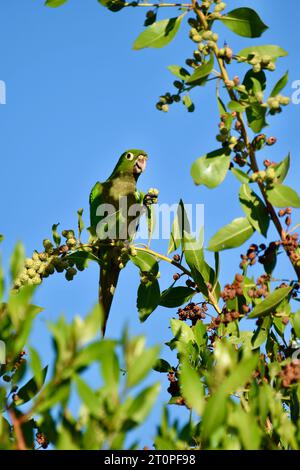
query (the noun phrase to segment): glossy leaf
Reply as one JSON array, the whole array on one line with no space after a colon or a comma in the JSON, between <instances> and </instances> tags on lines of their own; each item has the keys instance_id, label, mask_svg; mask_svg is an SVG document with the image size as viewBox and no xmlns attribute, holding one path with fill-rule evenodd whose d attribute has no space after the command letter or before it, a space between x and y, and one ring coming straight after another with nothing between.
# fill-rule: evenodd
<instances>
[{"instance_id":1,"label":"glossy leaf","mask_svg":"<svg viewBox=\"0 0 300 470\"><path fill-rule=\"evenodd\" d=\"M287 55L287 52L282 48L278 46L274 45L262 45L260 46L251 46L243 49L237 53L238 56L247 58L250 54L251 57L253 55L264 56L266 55L271 57L272 61L276 61L279 57L283 57Z\"/></svg>"},{"instance_id":2,"label":"glossy leaf","mask_svg":"<svg viewBox=\"0 0 300 470\"><path fill-rule=\"evenodd\" d=\"M277 184L271 189L267 190L267 196L270 203L276 207L285 207L289 206L293 207L298 208L300 207L300 198L296 191L289 187L281 184Z\"/></svg>"},{"instance_id":3,"label":"glossy leaf","mask_svg":"<svg viewBox=\"0 0 300 470\"><path fill-rule=\"evenodd\" d=\"M36 381L35 378L30 379L18 392L18 397L17 404L23 404L29 401L37 395L46 378L47 370L48 370L48 366L47 366L42 369L41 382L39 385Z\"/></svg>"},{"instance_id":4,"label":"glossy leaf","mask_svg":"<svg viewBox=\"0 0 300 470\"><path fill-rule=\"evenodd\" d=\"M262 200L251 189L248 184L243 184L240 189L239 196L240 203L243 210L249 222L250 222L254 229L258 231L265 236L266 236L270 221L269 217L268 212Z\"/></svg>"},{"instance_id":5,"label":"glossy leaf","mask_svg":"<svg viewBox=\"0 0 300 470\"><path fill-rule=\"evenodd\" d=\"M246 109L246 113L249 126L251 128L253 132L257 133L261 132L262 129L267 126L266 117L266 115L267 109L259 104L252 104L254 105L250 106Z\"/></svg>"},{"instance_id":6,"label":"glossy leaf","mask_svg":"<svg viewBox=\"0 0 300 470\"><path fill-rule=\"evenodd\" d=\"M136 40L133 45L133 50L138 50L149 47L158 48L164 47L173 40L177 33L184 15L180 15L180 16L176 18L166 19L161 20L151 25L147 28L140 34Z\"/></svg>"},{"instance_id":7,"label":"glossy leaf","mask_svg":"<svg viewBox=\"0 0 300 470\"><path fill-rule=\"evenodd\" d=\"M168 372L172 370L172 367L166 360L162 359L158 359L153 367L153 370L158 371L156 372L164 373Z\"/></svg>"},{"instance_id":8,"label":"glossy leaf","mask_svg":"<svg viewBox=\"0 0 300 470\"><path fill-rule=\"evenodd\" d=\"M185 81L186 80L190 77L190 73L184 68L180 66L176 65L171 65L167 67L170 72L175 76L180 79Z\"/></svg>"},{"instance_id":9,"label":"glossy leaf","mask_svg":"<svg viewBox=\"0 0 300 470\"><path fill-rule=\"evenodd\" d=\"M229 224L220 229L210 240L208 247L209 251L221 251L227 249L234 248L240 246L251 237L254 232L253 228L246 218L236 218Z\"/></svg>"},{"instance_id":10,"label":"glossy leaf","mask_svg":"<svg viewBox=\"0 0 300 470\"><path fill-rule=\"evenodd\" d=\"M157 346L153 347L143 351L139 356L137 356L133 364L128 368L127 372L126 381L127 387L132 387L136 385L143 380L153 367L155 365L160 348Z\"/></svg>"},{"instance_id":11,"label":"glossy leaf","mask_svg":"<svg viewBox=\"0 0 300 470\"><path fill-rule=\"evenodd\" d=\"M265 299L256 305L249 316L249 318L254 318L264 316L275 311L276 307L291 293L292 287L290 286L288 287L278 288L267 296Z\"/></svg>"},{"instance_id":12,"label":"glossy leaf","mask_svg":"<svg viewBox=\"0 0 300 470\"><path fill-rule=\"evenodd\" d=\"M58 7L66 3L69 0L46 0L45 2L45 6L56 8L54 7Z\"/></svg>"},{"instance_id":13,"label":"glossy leaf","mask_svg":"<svg viewBox=\"0 0 300 470\"><path fill-rule=\"evenodd\" d=\"M288 156L282 161L274 167L275 172L277 180L278 183L282 183L286 177L288 173L290 166L290 154L288 154Z\"/></svg>"},{"instance_id":14,"label":"glossy leaf","mask_svg":"<svg viewBox=\"0 0 300 470\"><path fill-rule=\"evenodd\" d=\"M167 255L179 248L181 244L183 237L184 232L190 232L190 226L187 214L185 210L183 201L180 200L177 208L177 212L172 226Z\"/></svg>"},{"instance_id":15,"label":"glossy leaf","mask_svg":"<svg viewBox=\"0 0 300 470\"><path fill-rule=\"evenodd\" d=\"M226 26L232 31L240 36L253 38L260 37L268 28L263 22L257 13L253 9L245 7L241 7L243 8L238 8L231 11L221 18L222 23Z\"/></svg>"},{"instance_id":16,"label":"glossy leaf","mask_svg":"<svg viewBox=\"0 0 300 470\"><path fill-rule=\"evenodd\" d=\"M183 104L184 104L188 111L189 112L193 112L195 109L195 107L193 103L189 94L190 93L186 93L183 97L182 100Z\"/></svg>"},{"instance_id":17,"label":"glossy leaf","mask_svg":"<svg viewBox=\"0 0 300 470\"><path fill-rule=\"evenodd\" d=\"M193 332L189 326L185 323L179 320L175 319L171 319L170 324L172 332L175 338L184 343L187 343L191 341L193 342L195 339Z\"/></svg>"},{"instance_id":18,"label":"glossy leaf","mask_svg":"<svg viewBox=\"0 0 300 470\"><path fill-rule=\"evenodd\" d=\"M207 154L199 158L192 164L191 171L191 175L196 185L204 184L206 186L211 189L216 187L222 183L226 176L230 163L230 159L228 155L227 156L223 148Z\"/></svg>"},{"instance_id":19,"label":"glossy leaf","mask_svg":"<svg viewBox=\"0 0 300 470\"><path fill-rule=\"evenodd\" d=\"M155 257L152 255L146 252L140 251L138 251L136 255L131 257L132 262L139 268L141 272L150 273L154 275L157 275L159 268L158 263Z\"/></svg>"},{"instance_id":20,"label":"glossy leaf","mask_svg":"<svg viewBox=\"0 0 300 470\"><path fill-rule=\"evenodd\" d=\"M241 170L237 168L231 168L231 170L230 170L237 179L239 181L242 183L248 183L250 181L250 177L246 173Z\"/></svg>"},{"instance_id":21,"label":"glossy leaf","mask_svg":"<svg viewBox=\"0 0 300 470\"><path fill-rule=\"evenodd\" d=\"M141 283L138 289L137 307L139 314L140 321L143 322L147 319L152 312L156 309L159 304L160 300L160 290L158 281L154 280L153 282L148 282L147 284Z\"/></svg>"},{"instance_id":22,"label":"glossy leaf","mask_svg":"<svg viewBox=\"0 0 300 470\"><path fill-rule=\"evenodd\" d=\"M289 78L288 72L287 71L275 85L270 95L272 97L276 96L284 89L288 82L288 78Z\"/></svg>"},{"instance_id":23,"label":"glossy leaf","mask_svg":"<svg viewBox=\"0 0 300 470\"><path fill-rule=\"evenodd\" d=\"M180 377L180 383L183 396L187 403L189 407L196 411L199 416L201 416L203 412L205 405L205 401L204 388L199 376L195 369L186 361L184 361L181 368Z\"/></svg>"},{"instance_id":24,"label":"glossy leaf","mask_svg":"<svg viewBox=\"0 0 300 470\"><path fill-rule=\"evenodd\" d=\"M159 304L161 306L169 308L173 308L178 307L189 301L195 294L195 290L188 287L182 286L178 286L176 287L171 287L161 293Z\"/></svg>"},{"instance_id":25,"label":"glossy leaf","mask_svg":"<svg viewBox=\"0 0 300 470\"><path fill-rule=\"evenodd\" d=\"M149 387L148 387L138 394L138 395L133 401L131 405L128 409L127 413L131 420L138 424L144 422L144 421L151 410L158 396L160 389L160 384L157 383Z\"/></svg>"},{"instance_id":26,"label":"glossy leaf","mask_svg":"<svg viewBox=\"0 0 300 470\"><path fill-rule=\"evenodd\" d=\"M214 65L214 56L212 53L208 61L197 67L193 73L186 81L187 84L192 84L206 77L212 72Z\"/></svg>"}]
</instances>

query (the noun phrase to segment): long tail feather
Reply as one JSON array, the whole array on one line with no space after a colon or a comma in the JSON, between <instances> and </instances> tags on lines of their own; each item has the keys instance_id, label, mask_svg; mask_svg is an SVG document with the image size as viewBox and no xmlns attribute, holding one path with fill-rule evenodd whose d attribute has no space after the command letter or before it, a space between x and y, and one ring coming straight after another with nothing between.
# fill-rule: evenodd
<instances>
[{"instance_id":1,"label":"long tail feather","mask_svg":"<svg viewBox=\"0 0 300 470\"><path fill-rule=\"evenodd\" d=\"M102 334L105 335L106 326L110 311L114 295L120 272L120 270L113 262L109 268L100 268L99 293L99 303L102 307L103 313Z\"/></svg>"}]
</instances>

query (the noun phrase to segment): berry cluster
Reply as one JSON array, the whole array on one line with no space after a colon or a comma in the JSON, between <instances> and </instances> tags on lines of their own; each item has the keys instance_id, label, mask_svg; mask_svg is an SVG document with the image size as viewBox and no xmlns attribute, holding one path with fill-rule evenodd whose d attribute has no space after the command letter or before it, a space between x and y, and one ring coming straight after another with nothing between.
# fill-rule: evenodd
<instances>
[{"instance_id":1,"label":"berry cluster","mask_svg":"<svg viewBox=\"0 0 300 470\"><path fill-rule=\"evenodd\" d=\"M267 55L262 55L262 56L253 51L252 53L248 54L248 56L247 57L239 56L238 58L238 62L246 62L250 65L252 65L252 68L254 73L258 73L262 70L264 69L270 71L274 71L276 68L274 61L273 61L271 56Z\"/></svg>"},{"instance_id":2,"label":"berry cluster","mask_svg":"<svg viewBox=\"0 0 300 470\"><path fill-rule=\"evenodd\" d=\"M21 287L27 285L40 285L43 279L48 277L56 272L61 273L65 271L65 277L68 281L72 281L78 270L83 270L84 268L83 264L79 261L75 262L66 255L79 247L79 242L75 237L74 230L63 230L62 235L66 239L65 244L55 248L53 244L48 238L43 241L44 251L40 252L34 251L32 257L25 260L24 267L17 278L14 283L14 290L17 290Z\"/></svg>"},{"instance_id":3,"label":"berry cluster","mask_svg":"<svg viewBox=\"0 0 300 470\"><path fill-rule=\"evenodd\" d=\"M193 326L194 325L195 325L198 320L201 319L205 319L206 317L206 313L208 309L206 302L202 302L201 306L198 305L192 302L187 305L187 306L183 308L179 308L177 313L181 321L191 320Z\"/></svg>"},{"instance_id":4,"label":"berry cluster","mask_svg":"<svg viewBox=\"0 0 300 470\"><path fill-rule=\"evenodd\" d=\"M269 97L266 102L266 104L270 111L270 114L273 115L281 112L282 110L282 106L287 106L290 102L290 98L279 94L274 97Z\"/></svg>"},{"instance_id":5,"label":"berry cluster","mask_svg":"<svg viewBox=\"0 0 300 470\"><path fill-rule=\"evenodd\" d=\"M225 301L234 299L236 296L240 296L243 295L243 285L244 277L240 274L236 274L235 277L234 282L231 284L226 284L223 291L220 294L221 298Z\"/></svg>"},{"instance_id":6,"label":"berry cluster","mask_svg":"<svg viewBox=\"0 0 300 470\"><path fill-rule=\"evenodd\" d=\"M247 251L245 255L243 254L240 255L242 260L239 266L241 269L245 269L249 265L251 266L255 264L257 260L257 255L262 251L266 249L266 248L265 244L260 244L259 246L255 244L251 244Z\"/></svg>"},{"instance_id":7,"label":"berry cluster","mask_svg":"<svg viewBox=\"0 0 300 470\"><path fill-rule=\"evenodd\" d=\"M208 331L210 331L216 329L223 323L226 327L230 322L238 320L240 316L239 312L234 310L230 311L228 311L224 309L221 314L216 317L213 317L211 322L208 326Z\"/></svg>"},{"instance_id":8,"label":"berry cluster","mask_svg":"<svg viewBox=\"0 0 300 470\"><path fill-rule=\"evenodd\" d=\"M280 373L280 376L282 380L282 385L285 389L286 388L293 384L300 382L300 360L296 359L292 359L291 363L285 365Z\"/></svg>"},{"instance_id":9,"label":"berry cluster","mask_svg":"<svg viewBox=\"0 0 300 470\"><path fill-rule=\"evenodd\" d=\"M257 279L256 283L256 287L250 288L247 293L250 298L255 299L265 297L269 294L268 285L270 278L268 275L262 275Z\"/></svg>"}]
</instances>

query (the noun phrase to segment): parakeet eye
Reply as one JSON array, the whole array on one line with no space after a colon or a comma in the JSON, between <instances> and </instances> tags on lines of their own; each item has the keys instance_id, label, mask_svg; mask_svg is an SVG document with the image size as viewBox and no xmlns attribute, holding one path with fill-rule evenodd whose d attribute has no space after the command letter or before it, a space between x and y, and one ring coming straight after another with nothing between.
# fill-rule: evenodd
<instances>
[{"instance_id":1,"label":"parakeet eye","mask_svg":"<svg viewBox=\"0 0 300 470\"><path fill-rule=\"evenodd\" d=\"M131 159L132 161L134 157L133 153L130 152L126 154L126 159L131 161Z\"/></svg>"}]
</instances>

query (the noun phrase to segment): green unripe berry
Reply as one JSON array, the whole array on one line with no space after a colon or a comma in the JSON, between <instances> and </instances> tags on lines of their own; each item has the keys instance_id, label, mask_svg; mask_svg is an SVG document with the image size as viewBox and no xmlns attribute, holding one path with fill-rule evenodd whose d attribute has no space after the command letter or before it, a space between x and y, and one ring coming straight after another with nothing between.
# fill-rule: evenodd
<instances>
[{"instance_id":1,"label":"green unripe berry","mask_svg":"<svg viewBox=\"0 0 300 470\"><path fill-rule=\"evenodd\" d=\"M200 43L202 41L202 37L201 35L197 33L198 34L193 35L191 39L195 42L198 43Z\"/></svg>"},{"instance_id":2,"label":"green unripe berry","mask_svg":"<svg viewBox=\"0 0 300 470\"><path fill-rule=\"evenodd\" d=\"M41 276L34 276L36 277L32 278L32 281L33 285L40 285L42 281L40 277Z\"/></svg>"},{"instance_id":3,"label":"green unripe berry","mask_svg":"<svg viewBox=\"0 0 300 470\"><path fill-rule=\"evenodd\" d=\"M65 277L67 281L72 281L73 279L73 275L68 271L66 271L65 276Z\"/></svg>"},{"instance_id":4,"label":"green unripe berry","mask_svg":"<svg viewBox=\"0 0 300 470\"><path fill-rule=\"evenodd\" d=\"M27 275L27 271L26 273L22 273L20 276L20 278L19 278L22 283L22 284L26 284L28 282L29 278L28 273Z\"/></svg>"},{"instance_id":5,"label":"green unripe berry","mask_svg":"<svg viewBox=\"0 0 300 470\"><path fill-rule=\"evenodd\" d=\"M42 253L38 253L40 254L38 255L40 260L42 261L46 261L48 258L48 254L44 252L40 252Z\"/></svg>"},{"instance_id":6,"label":"green unripe berry","mask_svg":"<svg viewBox=\"0 0 300 470\"><path fill-rule=\"evenodd\" d=\"M214 11L216 12L220 12L219 13L223 11L226 7L226 3L225 2L221 2L219 3L218 3L215 7Z\"/></svg>"},{"instance_id":7,"label":"green unripe berry","mask_svg":"<svg viewBox=\"0 0 300 470\"><path fill-rule=\"evenodd\" d=\"M20 288L22 284L21 279L16 279L14 283L14 287L15 289L19 289Z\"/></svg>"},{"instance_id":8,"label":"green unripe berry","mask_svg":"<svg viewBox=\"0 0 300 470\"><path fill-rule=\"evenodd\" d=\"M276 67L275 63L272 62L268 64L266 68L267 68L267 70L271 71L275 71Z\"/></svg>"},{"instance_id":9,"label":"green unripe berry","mask_svg":"<svg viewBox=\"0 0 300 470\"><path fill-rule=\"evenodd\" d=\"M218 34L217 33L213 33L212 36L212 41L217 42L219 38Z\"/></svg>"},{"instance_id":10,"label":"green unripe berry","mask_svg":"<svg viewBox=\"0 0 300 470\"><path fill-rule=\"evenodd\" d=\"M211 31L204 31L202 35L202 36L204 40L208 40L211 39L211 38L213 34Z\"/></svg>"},{"instance_id":11,"label":"green unripe berry","mask_svg":"<svg viewBox=\"0 0 300 470\"><path fill-rule=\"evenodd\" d=\"M276 169L272 168L269 167L266 171L266 176L268 179L273 180L275 178L276 174L275 170Z\"/></svg>"},{"instance_id":12,"label":"green unripe berry","mask_svg":"<svg viewBox=\"0 0 300 470\"><path fill-rule=\"evenodd\" d=\"M43 241L43 245L46 251L47 251L53 248L53 246L52 242L48 239L44 239Z\"/></svg>"},{"instance_id":13,"label":"green unripe berry","mask_svg":"<svg viewBox=\"0 0 300 470\"><path fill-rule=\"evenodd\" d=\"M46 267L45 272L46 273L49 275L55 274L54 273L55 269L52 263L51 263Z\"/></svg>"},{"instance_id":14,"label":"green unripe berry","mask_svg":"<svg viewBox=\"0 0 300 470\"><path fill-rule=\"evenodd\" d=\"M212 20L221 18L221 13L219 12L212 12L210 15L210 17Z\"/></svg>"},{"instance_id":15,"label":"green unripe berry","mask_svg":"<svg viewBox=\"0 0 300 470\"><path fill-rule=\"evenodd\" d=\"M261 70L261 66L258 62L258 64L253 65L253 72L255 73L259 73Z\"/></svg>"},{"instance_id":16,"label":"green unripe berry","mask_svg":"<svg viewBox=\"0 0 300 470\"><path fill-rule=\"evenodd\" d=\"M70 248L75 247L77 244L77 240L74 238L68 238L66 242L67 246Z\"/></svg>"},{"instance_id":17,"label":"green unripe berry","mask_svg":"<svg viewBox=\"0 0 300 470\"><path fill-rule=\"evenodd\" d=\"M32 267L34 263L33 259L29 258L28 257L25 261L25 266L26 268L30 268Z\"/></svg>"},{"instance_id":18,"label":"green unripe berry","mask_svg":"<svg viewBox=\"0 0 300 470\"><path fill-rule=\"evenodd\" d=\"M32 259L35 261L39 260L39 256L38 252L35 251L32 256Z\"/></svg>"},{"instance_id":19,"label":"green unripe berry","mask_svg":"<svg viewBox=\"0 0 300 470\"><path fill-rule=\"evenodd\" d=\"M280 104L283 105L288 105L290 102L290 98L286 96L280 95L278 95L278 99Z\"/></svg>"},{"instance_id":20,"label":"green unripe berry","mask_svg":"<svg viewBox=\"0 0 300 470\"><path fill-rule=\"evenodd\" d=\"M166 104L162 105L162 108L161 108L163 112L168 112L169 110L169 106Z\"/></svg>"},{"instance_id":21,"label":"green unripe berry","mask_svg":"<svg viewBox=\"0 0 300 470\"><path fill-rule=\"evenodd\" d=\"M237 138L235 136L231 136L229 142L230 145L236 145L237 141Z\"/></svg>"},{"instance_id":22,"label":"green unripe berry","mask_svg":"<svg viewBox=\"0 0 300 470\"><path fill-rule=\"evenodd\" d=\"M36 275L36 273L35 269L31 268L30 267L27 271L27 273L30 278L34 278Z\"/></svg>"},{"instance_id":23,"label":"green unripe berry","mask_svg":"<svg viewBox=\"0 0 300 470\"><path fill-rule=\"evenodd\" d=\"M267 65L270 63L272 58L270 57L272 56L266 55L265 55L261 57L261 63L266 66Z\"/></svg>"}]
</instances>

